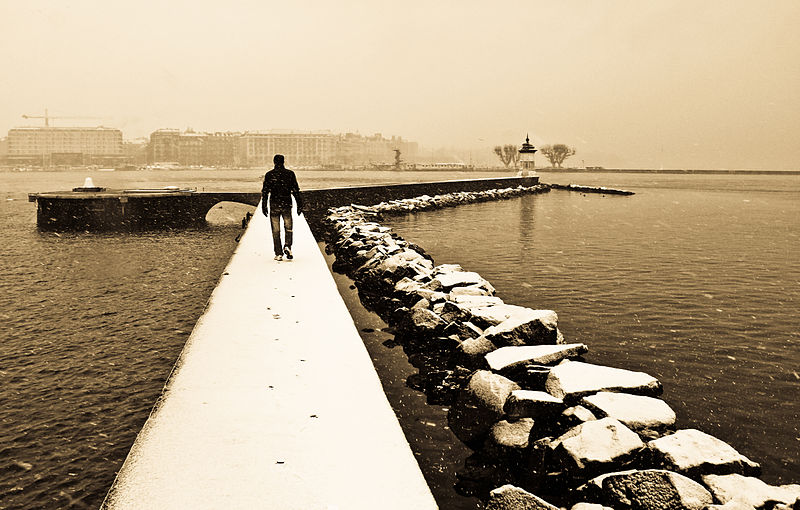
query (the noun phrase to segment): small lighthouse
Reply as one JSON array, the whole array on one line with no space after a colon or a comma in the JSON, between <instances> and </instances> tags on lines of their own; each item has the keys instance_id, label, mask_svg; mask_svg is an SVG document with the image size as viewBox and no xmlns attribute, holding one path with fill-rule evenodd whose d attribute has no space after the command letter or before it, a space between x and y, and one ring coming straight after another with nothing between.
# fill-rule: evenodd
<instances>
[{"instance_id":1,"label":"small lighthouse","mask_svg":"<svg viewBox=\"0 0 800 510\"><path fill-rule=\"evenodd\" d=\"M529 137L526 133L526 139L519 151L521 168L519 175L524 177L532 175L535 175L534 153L538 150L529 142Z\"/></svg>"}]
</instances>

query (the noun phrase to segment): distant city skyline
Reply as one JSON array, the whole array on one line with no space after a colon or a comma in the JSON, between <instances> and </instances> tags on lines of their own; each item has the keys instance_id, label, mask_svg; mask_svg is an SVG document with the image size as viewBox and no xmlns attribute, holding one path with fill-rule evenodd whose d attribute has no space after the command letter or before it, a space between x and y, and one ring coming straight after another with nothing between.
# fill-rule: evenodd
<instances>
[{"instance_id":1,"label":"distant city skyline","mask_svg":"<svg viewBox=\"0 0 800 510\"><path fill-rule=\"evenodd\" d=\"M74 120L73 125L104 125L121 129L128 140L143 137L160 128L192 128L197 131L252 131L269 129L395 135L419 142L420 146L483 150L494 145L521 143L528 132L534 145L562 143L576 147L573 164L630 168L799 169L800 91L800 3L793 1L638 2L618 0L557 2L409 2L362 1L281 3L240 0L224 3L178 0L164 3L147 0L131 3L86 0L69 4L35 0L0 3L3 99L0 103L0 134L18 126L43 124L19 117L23 114L98 117L90 121Z\"/></svg>"},{"instance_id":2,"label":"distant city skyline","mask_svg":"<svg viewBox=\"0 0 800 510\"><path fill-rule=\"evenodd\" d=\"M340 134L329 132L318 133L273 131L245 132L198 132L193 130L161 129L152 132L149 137L138 142L125 141L121 130L110 127L80 127L52 126L46 116L46 126L11 128L6 139L0 138L0 164L41 167L45 168L102 164L107 166L126 167L147 164L159 166L185 166L258 167L271 165L274 154L282 153L293 166L304 167L346 168L392 166L398 170L417 163L418 143L394 136L387 138L377 134L366 137L352 133Z\"/></svg>"}]
</instances>

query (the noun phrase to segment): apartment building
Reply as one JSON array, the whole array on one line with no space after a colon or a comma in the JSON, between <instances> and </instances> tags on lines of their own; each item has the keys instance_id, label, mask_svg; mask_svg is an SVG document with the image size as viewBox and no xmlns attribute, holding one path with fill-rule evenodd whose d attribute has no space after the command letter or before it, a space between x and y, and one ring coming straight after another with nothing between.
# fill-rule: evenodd
<instances>
[{"instance_id":1,"label":"apartment building","mask_svg":"<svg viewBox=\"0 0 800 510\"><path fill-rule=\"evenodd\" d=\"M352 165L358 166L381 165L392 164L395 159L395 150L400 150L402 162L411 163L416 161L418 147L416 142L409 142L399 137L385 138L379 133L369 136L354 135L349 133L343 137L349 142L343 147L342 158L350 161Z\"/></svg>"},{"instance_id":2,"label":"apartment building","mask_svg":"<svg viewBox=\"0 0 800 510\"><path fill-rule=\"evenodd\" d=\"M122 160L123 156L122 132L118 129L102 127L23 127L9 129L7 141L7 159L10 163L21 164L34 164L43 166L77 164L115 164Z\"/></svg>"},{"instance_id":3,"label":"apartment building","mask_svg":"<svg viewBox=\"0 0 800 510\"><path fill-rule=\"evenodd\" d=\"M180 163L179 145L181 134L179 129L160 129L151 133L148 148L148 163L165 162L169 162Z\"/></svg>"},{"instance_id":4,"label":"apartment building","mask_svg":"<svg viewBox=\"0 0 800 510\"><path fill-rule=\"evenodd\" d=\"M174 163L187 166L198 165L221 166L231 166L239 164L238 156L241 134L229 132L223 133L198 133L191 131L181 132L177 129L160 129L151 133L147 159L149 163Z\"/></svg>"},{"instance_id":5,"label":"apartment building","mask_svg":"<svg viewBox=\"0 0 800 510\"><path fill-rule=\"evenodd\" d=\"M240 141L241 161L248 166L271 166L274 154L285 154L287 163L294 167L311 166L325 166L335 164L337 155L338 137L330 133L248 133L243 134Z\"/></svg>"},{"instance_id":6,"label":"apartment building","mask_svg":"<svg viewBox=\"0 0 800 510\"><path fill-rule=\"evenodd\" d=\"M327 132L232 132L198 133L191 131L181 132L176 129L159 129L151 134L148 152L148 163L175 163L182 165L269 167L275 154L285 154L287 165L295 168L306 167L362 167L376 165L384 166L393 164L395 160L395 150L400 150L402 160L406 163L414 163L417 153L417 144L398 137L385 138L380 134L365 137L355 133L339 134Z\"/></svg>"},{"instance_id":7,"label":"apartment building","mask_svg":"<svg viewBox=\"0 0 800 510\"><path fill-rule=\"evenodd\" d=\"M216 132L214 133L207 133L204 144L204 150L203 154L204 164L214 166L232 166L240 164L239 152L239 148L241 133L235 132Z\"/></svg>"}]
</instances>

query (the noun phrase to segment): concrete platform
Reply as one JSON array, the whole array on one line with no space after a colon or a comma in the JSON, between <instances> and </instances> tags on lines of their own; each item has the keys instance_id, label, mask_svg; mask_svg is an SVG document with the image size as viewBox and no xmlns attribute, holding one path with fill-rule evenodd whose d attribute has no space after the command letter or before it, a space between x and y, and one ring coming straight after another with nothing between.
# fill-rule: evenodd
<instances>
[{"instance_id":1,"label":"concrete platform","mask_svg":"<svg viewBox=\"0 0 800 510\"><path fill-rule=\"evenodd\" d=\"M204 224L207 213L216 204L222 201L232 201L255 205L261 200L261 192L197 192L192 190L158 189L116 190L94 187L79 187L69 191L29 193L28 200L37 203L37 226L43 230L82 230L97 231L134 230L169 227L178 228ZM362 204L376 204L380 202L419 196L505 188L538 185L539 176L490 178L342 187L323 189L304 189L302 193L305 200L306 213L313 218L321 218L329 208L357 203Z\"/></svg>"},{"instance_id":2,"label":"concrete platform","mask_svg":"<svg viewBox=\"0 0 800 510\"><path fill-rule=\"evenodd\" d=\"M386 397L370 359L307 224L302 216L295 221L295 260L274 262L268 220L259 211L254 217L186 345L167 384L164 395L137 438L104 503L104 509L410 509L436 508L435 502Z\"/></svg>"}]
</instances>

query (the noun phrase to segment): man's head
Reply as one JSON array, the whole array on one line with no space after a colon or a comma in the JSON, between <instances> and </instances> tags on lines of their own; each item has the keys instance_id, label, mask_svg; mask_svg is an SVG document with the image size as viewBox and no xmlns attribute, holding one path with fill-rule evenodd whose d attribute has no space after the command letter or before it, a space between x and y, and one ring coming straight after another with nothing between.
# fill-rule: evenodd
<instances>
[{"instance_id":1,"label":"man's head","mask_svg":"<svg viewBox=\"0 0 800 510\"><path fill-rule=\"evenodd\" d=\"M276 166L283 166L284 164L284 155L280 154L275 154L273 161Z\"/></svg>"}]
</instances>

